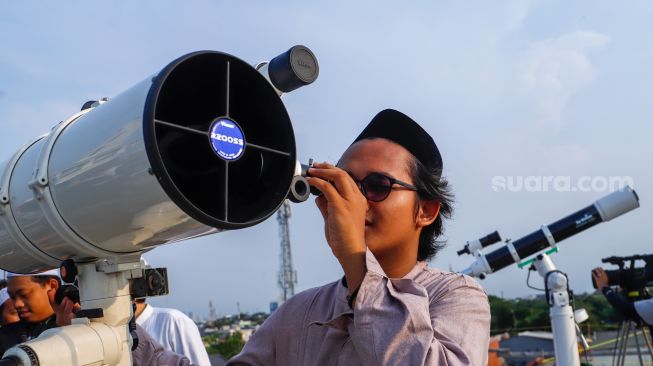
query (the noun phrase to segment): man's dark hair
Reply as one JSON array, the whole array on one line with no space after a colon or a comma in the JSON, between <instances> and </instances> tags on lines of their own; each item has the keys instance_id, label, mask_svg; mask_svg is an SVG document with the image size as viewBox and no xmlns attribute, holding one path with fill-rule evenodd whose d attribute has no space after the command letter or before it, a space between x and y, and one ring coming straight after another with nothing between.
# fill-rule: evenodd
<instances>
[{"instance_id":1,"label":"man's dark hair","mask_svg":"<svg viewBox=\"0 0 653 366\"><path fill-rule=\"evenodd\" d=\"M411 155L410 167L409 171L414 184L418 190L418 197L422 200L434 200L440 202L440 210L437 218L432 224L423 228L420 234L417 261L429 260L435 257L440 250L444 248L447 242L439 238L444 232L443 220L451 218L453 211L454 196L450 188L448 181L441 176L441 170L429 169L415 157Z\"/></svg>"},{"instance_id":2,"label":"man's dark hair","mask_svg":"<svg viewBox=\"0 0 653 366\"><path fill-rule=\"evenodd\" d=\"M61 287L61 280L58 276L38 275L36 276L30 276L32 280L33 281L41 285L42 287L46 285L51 279L55 279L60 287Z\"/></svg>"}]
</instances>

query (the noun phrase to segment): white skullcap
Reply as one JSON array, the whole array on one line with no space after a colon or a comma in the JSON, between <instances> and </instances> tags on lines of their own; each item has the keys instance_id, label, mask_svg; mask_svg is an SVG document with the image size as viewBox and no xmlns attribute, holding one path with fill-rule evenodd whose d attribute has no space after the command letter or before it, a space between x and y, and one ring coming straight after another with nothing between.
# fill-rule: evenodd
<instances>
[{"instance_id":1,"label":"white skullcap","mask_svg":"<svg viewBox=\"0 0 653 366\"><path fill-rule=\"evenodd\" d=\"M9 299L10 299L7 288L2 288L4 289L0 290L0 306L1 306Z\"/></svg>"},{"instance_id":2,"label":"white skullcap","mask_svg":"<svg viewBox=\"0 0 653 366\"><path fill-rule=\"evenodd\" d=\"M22 276L53 276L58 277L60 276L59 271L59 269L53 269L46 271L37 273L27 274L21 274L17 273L7 272L7 278Z\"/></svg>"}]
</instances>

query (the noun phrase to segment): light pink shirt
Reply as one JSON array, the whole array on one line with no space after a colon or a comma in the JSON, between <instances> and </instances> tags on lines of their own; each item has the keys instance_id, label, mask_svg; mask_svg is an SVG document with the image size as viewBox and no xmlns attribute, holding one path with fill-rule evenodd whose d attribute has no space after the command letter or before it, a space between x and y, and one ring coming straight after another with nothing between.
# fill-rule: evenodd
<instances>
[{"instance_id":1,"label":"light pink shirt","mask_svg":"<svg viewBox=\"0 0 653 366\"><path fill-rule=\"evenodd\" d=\"M425 267L425 263L419 263L402 279L388 279L374 257L368 250L367 255L367 273L358 292L353 312L346 301L347 290L340 281L305 291L293 297L271 315L251 338L241 353L229 361L226 365L263 365L267 366L340 365L344 366L369 365L486 365L489 344L490 312L487 295L472 277Z\"/></svg>"}]
</instances>

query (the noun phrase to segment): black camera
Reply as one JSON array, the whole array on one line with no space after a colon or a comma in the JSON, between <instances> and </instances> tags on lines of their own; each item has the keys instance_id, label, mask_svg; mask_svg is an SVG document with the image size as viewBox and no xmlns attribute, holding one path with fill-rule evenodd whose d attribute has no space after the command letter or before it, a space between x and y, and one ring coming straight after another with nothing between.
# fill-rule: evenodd
<instances>
[{"instance_id":1,"label":"black camera","mask_svg":"<svg viewBox=\"0 0 653 366\"><path fill-rule=\"evenodd\" d=\"M57 305L60 305L64 298L68 298L74 303L80 303L80 297L78 288L74 285L68 284L64 284L58 288L55 294L55 301Z\"/></svg>"},{"instance_id":2,"label":"black camera","mask_svg":"<svg viewBox=\"0 0 653 366\"><path fill-rule=\"evenodd\" d=\"M166 268L149 268L144 270L144 274L143 277L134 279L130 282L130 293L133 299L141 299L149 297L165 295L169 294L167 270Z\"/></svg>"},{"instance_id":3,"label":"black camera","mask_svg":"<svg viewBox=\"0 0 653 366\"><path fill-rule=\"evenodd\" d=\"M636 293L644 291L649 286L653 286L653 254L647 255L636 255L625 257L614 256L602 259L602 263L607 263L618 266L618 269L610 270L605 271L607 275L610 286L618 286L627 293ZM644 261L644 267L636 267L636 261ZM598 287L592 278L592 280L594 288ZM629 262L627 267L627 262Z\"/></svg>"}]
</instances>

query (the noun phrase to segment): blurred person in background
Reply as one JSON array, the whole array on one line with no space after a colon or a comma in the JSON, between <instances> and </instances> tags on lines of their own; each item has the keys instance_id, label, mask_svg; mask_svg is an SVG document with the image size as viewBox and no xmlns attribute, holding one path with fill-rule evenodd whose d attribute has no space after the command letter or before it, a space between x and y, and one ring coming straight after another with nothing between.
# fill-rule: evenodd
<instances>
[{"instance_id":1,"label":"blurred person in background","mask_svg":"<svg viewBox=\"0 0 653 366\"><path fill-rule=\"evenodd\" d=\"M136 308L134 314L137 324L141 327L155 340L168 350L188 357L193 365L207 366L211 366L210 360L197 326L190 318L180 311L175 309L163 308L154 307L146 303L145 299L135 299Z\"/></svg>"},{"instance_id":2,"label":"blurred person in background","mask_svg":"<svg viewBox=\"0 0 653 366\"><path fill-rule=\"evenodd\" d=\"M602 267L597 267L592 270L592 276L598 292L602 293L606 298L610 304L624 316L628 319L642 324L643 323L649 326L653 326L653 298L645 299L637 301L629 301L626 297L612 289L609 284L609 279L607 274Z\"/></svg>"},{"instance_id":3,"label":"blurred person in background","mask_svg":"<svg viewBox=\"0 0 653 366\"><path fill-rule=\"evenodd\" d=\"M7 290L8 289L4 288L0 290L0 312L1 316L0 321L0 326L4 326L8 324L19 322L20 318L18 317L18 313L13 305L13 302L10 298Z\"/></svg>"}]
</instances>

